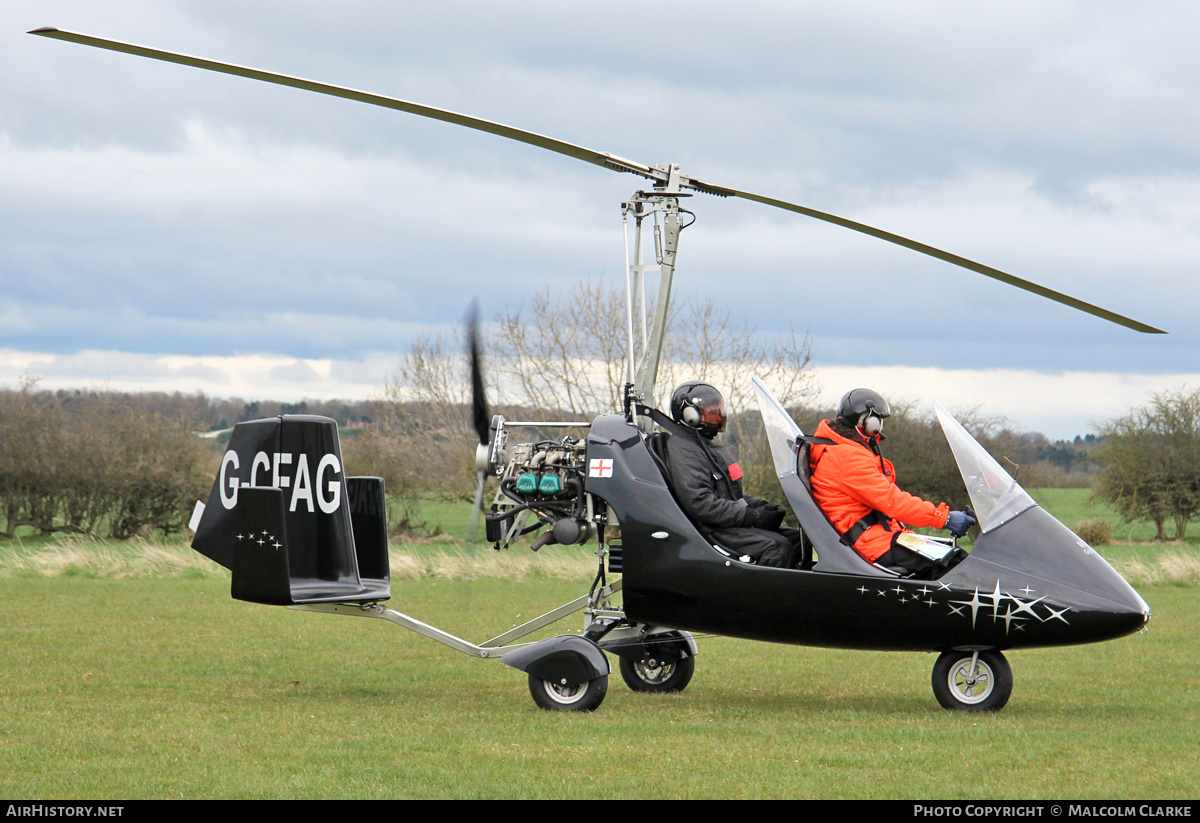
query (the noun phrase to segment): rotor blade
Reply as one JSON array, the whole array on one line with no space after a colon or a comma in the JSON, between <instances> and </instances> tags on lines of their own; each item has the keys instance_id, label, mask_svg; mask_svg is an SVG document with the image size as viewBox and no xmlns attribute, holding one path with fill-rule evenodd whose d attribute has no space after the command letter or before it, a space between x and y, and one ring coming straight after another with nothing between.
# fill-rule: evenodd
<instances>
[{"instance_id":1,"label":"rotor blade","mask_svg":"<svg viewBox=\"0 0 1200 823\"><path fill-rule=\"evenodd\" d=\"M37 35L296 88L348 99L436 119L514 140L617 171L636 174L662 185L670 185L670 174L663 169L649 166L605 152L599 152L552 138L490 121L407 101L270 72L46 27L28 32ZM680 187L724 197L736 197L800 214L890 242L1000 281L1139 332L1163 334L1162 330L1010 274L902 236L830 214L788 202L680 176L677 183Z\"/></svg>"},{"instance_id":2,"label":"rotor blade","mask_svg":"<svg viewBox=\"0 0 1200 823\"><path fill-rule=\"evenodd\" d=\"M472 394L472 415L473 425L479 437L480 443L486 445L490 442L490 430L491 418L486 398L482 362L482 349L478 329L478 313L477 304L472 303L468 318L468 351L470 367Z\"/></svg>"},{"instance_id":3,"label":"rotor blade","mask_svg":"<svg viewBox=\"0 0 1200 823\"><path fill-rule=\"evenodd\" d=\"M950 263L1134 330L1145 333L1166 334L1162 330L1024 279L932 246L877 228L785 201L693 180L683 180L681 185L721 196L733 196L800 214L877 238Z\"/></svg>"},{"instance_id":4,"label":"rotor blade","mask_svg":"<svg viewBox=\"0 0 1200 823\"><path fill-rule=\"evenodd\" d=\"M399 99L272 72L61 30L51 27L44 27L27 32L36 35L237 76L343 98L414 114L451 123L528 144L613 170L635 174L657 181L667 181L667 172L604 152L600 152L535 133L475 117Z\"/></svg>"}]
</instances>

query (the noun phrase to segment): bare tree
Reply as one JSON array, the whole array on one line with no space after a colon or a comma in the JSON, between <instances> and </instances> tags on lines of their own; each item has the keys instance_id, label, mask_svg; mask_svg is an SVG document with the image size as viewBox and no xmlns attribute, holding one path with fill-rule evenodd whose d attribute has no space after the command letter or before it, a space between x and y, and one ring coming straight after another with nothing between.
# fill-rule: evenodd
<instances>
[{"instance_id":1,"label":"bare tree","mask_svg":"<svg viewBox=\"0 0 1200 823\"><path fill-rule=\"evenodd\" d=\"M545 288L526 303L503 309L485 335L487 389L492 408L509 416L518 413L543 419L584 419L621 409L626 372L625 296L620 290L589 282L557 294ZM753 435L756 426L751 376L761 376L785 405L802 402L812 391L809 342L794 335L759 335L746 317L739 321L716 300L678 299L670 320L655 393L667 398L676 384L691 379L709 380L725 394L731 422L729 441L740 450L748 484L766 484L769 460L765 442ZM469 381L460 332L421 338L404 358L384 389L379 436L412 438L411 449L422 449L432 441L427 431L440 431L453 465L441 465L442 477L451 480L459 495L469 494L475 485L473 458L476 439L469 420Z\"/></svg>"},{"instance_id":2,"label":"bare tree","mask_svg":"<svg viewBox=\"0 0 1200 823\"><path fill-rule=\"evenodd\" d=\"M533 406L570 416L590 415L621 409L625 373L626 329L623 294L590 281L574 289L555 295L546 287L526 304L500 311L488 347L497 372L498 400L502 403Z\"/></svg>"},{"instance_id":3,"label":"bare tree","mask_svg":"<svg viewBox=\"0 0 1200 823\"><path fill-rule=\"evenodd\" d=\"M616 289L590 283L556 296L546 288L529 303L501 312L489 341L501 400L579 416L620 410L626 375L627 348L624 294ZM713 299L689 297L677 301L669 319L656 387L658 397L668 397L675 386L688 379L708 380L721 389L732 412L755 407L750 376L762 377L785 405L799 402L812 393L809 340L798 340L794 331L781 335L758 335L747 317L736 321L729 309Z\"/></svg>"},{"instance_id":4,"label":"bare tree","mask_svg":"<svg viewBox=\"0 0 1200 823\"><path fill-rule=\"evenodd\" d=\"M780 402L787 406L801 404L814 393L814 379L810 368L811 348L809 339L798 340L793 328L788 333L764 337L756 333L748 318L735 320L728 309L711 298L701 300L693 297L684 300L670 319L656 389L660 397L668 397L674 386L691 379L705 380L717 386L726 398L728 408L735 414L757 407L750 377L757 376L767 384Z\"/></svg>"}]
</instances>

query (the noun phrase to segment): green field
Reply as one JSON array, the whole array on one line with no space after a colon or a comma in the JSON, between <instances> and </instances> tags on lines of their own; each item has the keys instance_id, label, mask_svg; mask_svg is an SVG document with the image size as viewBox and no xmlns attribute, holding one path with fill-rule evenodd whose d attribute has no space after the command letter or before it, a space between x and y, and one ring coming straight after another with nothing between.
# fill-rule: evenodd
<instances>
[{"instance_id":1,"label":"green field","mask_svg":"<svg viewBox=\"0 0 1200 823\"><path fill-rule=\"evenodd\" d=\"M1091 501L1091 489L1036 489L1029 492L1035 500L1069 527L1073 528L1081 521L1107 517L1113 525L1114 542L1120 544L1152 542L1156 533L1154 524L1148 521L1126 521L1108 504ZM1192 545L1200 544L1200 522L1187 536L1187 544ZM1167 534L1173 534L1174 524L1169 522L1167 526Z\"/></svg>"},{"instance_id":2,"label":"green field","mask_svg":"<svg viewBox=\"0 0 1200 823\"><path fill-rule=\"evenodd\" d=\"M37 538L0 547L0 797L36 799L237 798L799 798L1041 799L1194 798L1200 781L1200 683L1194 663L1200 629L1200 577L1191 546L1112 545L1101 549L1136 585L1155 611L1148 632L1098 645L1012 652L1015 689L1007 708L994 716L946 712L937 706L928 683L934 655L835 651L702 637L695 679L682 695L634 694L613 673L604 705L593 715L540 712L529 697L524 675L495 661L476 660L382 621L316 615L232 601L227 573L179 544ZM502 553L462 543L470 507L430 504L428 511L452 536L405 542L392 555L394 608L477 643L585 592L595 569L585 550L549 547L536 555L522 548ZM1083 491L1033 493L1068 524L1096 516ZM1145 570L1171 556L1190 561L1183 574L1156 575Z\"/></svg>"},{"instance_id":3,"label":"green field","mask_svg":"<svg viewBox=\"0 0 1200 823\"><path fill-rule=\"evenodd\" d=\"M1155 526L1147 521L1127 522L1108 504L1091 500L1092 490L1084 488L1034 489L1028 491L1034 500L1072 529L1081 521L1107 518L1113 526L1114 544L1149 543L1155 538ZM461 537L469 531L470 505L427 501L417 510L419 519L441 529L449 535ZM1187 536L1187 545L1200 545L1200 522L1197 522ZM1173 533L1173 523L1167 525L1168 534Z\"/></svg>"},{"instance_id":4,"label":"green field","mask_svg":"<svg viewBox=\"0 0 1200 823\"><path fill-rule=\"evenodd\" d=\"M61 577L0 579L0 702L0 794L12 798L672 798L1189 798L1200 784L1200 690L1193 659L1200 622L1195 588L1166 586L1143 590L1156 613L1149 632L1100 645L1012 653L1017 686L1008 707L997 715L954 714L937 708L928 683L934 655L841 652L702 637L695 680L683 695L634 695L614 675L605 704L595 714L547 713L533 707L523 675L495 661L478 661L382 622L313 615L231 601L225 578L128 580ZM391 605L477 642L579 591L577 583L489 579L399 582Z\"/></svg>"}]
</instances>

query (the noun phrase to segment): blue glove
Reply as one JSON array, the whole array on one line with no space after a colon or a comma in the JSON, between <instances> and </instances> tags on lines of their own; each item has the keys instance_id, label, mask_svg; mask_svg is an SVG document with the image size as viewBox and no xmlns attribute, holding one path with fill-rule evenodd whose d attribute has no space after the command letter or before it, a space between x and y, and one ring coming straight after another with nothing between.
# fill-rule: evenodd
<instances>
[{"instance_id":1,"label":"blue glove","mask_svg":"<svg viewBox=\"0 0 1200 823\"><path fill-rule=\"evenodd\" d=\"M970 515L963 511L954 511L949 514L946 524L946 527L954 537L962 537L975 523L975 519Z\"/></svg>"}]
</instances>

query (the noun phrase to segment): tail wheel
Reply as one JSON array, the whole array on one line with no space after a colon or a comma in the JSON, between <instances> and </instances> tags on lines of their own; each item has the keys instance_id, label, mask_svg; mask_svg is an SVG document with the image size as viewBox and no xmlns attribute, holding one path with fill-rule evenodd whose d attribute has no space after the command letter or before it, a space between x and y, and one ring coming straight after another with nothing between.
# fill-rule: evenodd
<instances>
[{"instance_id":1,"label":"tail wheel","mask_svg":"<svg viewBox=\"0 0 1200 823\"><path fill-rule=\"evenodd\" d=\"M947 709L969 711L998 711L1006 704L1011 695L1013 684L1013 677L1010 665L999 651L982 651L976 656L970 652L946 652L940 655L934 666L931 679L933 691L940 705Z\"/></svg>"},{"instance_id":2,"label":"tail wheel","mask_svg":"<svg viewBox=\"0 0 1200 823\"><path fill-rule=\"evenodd\" d=\"M546 680L529 675L529 687L532 698L540 708L553 711L569 711L590 712L596 710L601 704L606 696L608 675L580 683L567 683L565 678L556 680Z\"/></svg>"}]
</instances>

